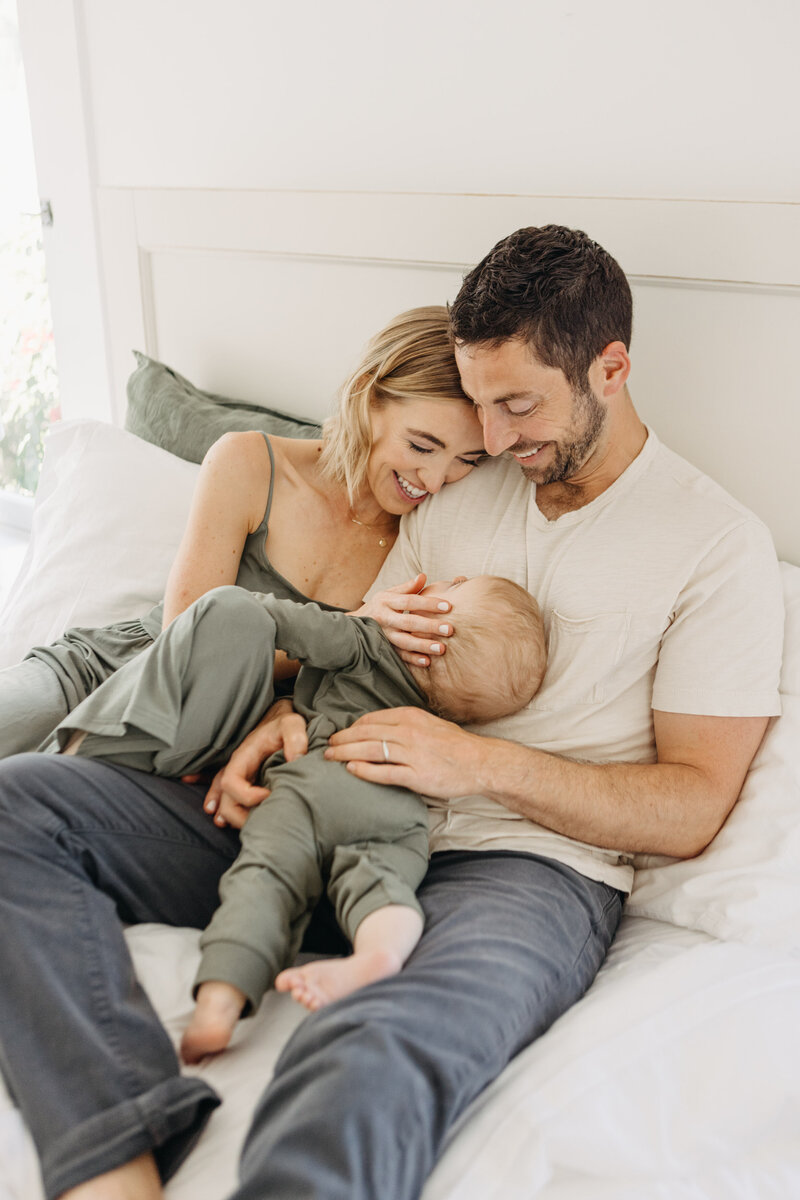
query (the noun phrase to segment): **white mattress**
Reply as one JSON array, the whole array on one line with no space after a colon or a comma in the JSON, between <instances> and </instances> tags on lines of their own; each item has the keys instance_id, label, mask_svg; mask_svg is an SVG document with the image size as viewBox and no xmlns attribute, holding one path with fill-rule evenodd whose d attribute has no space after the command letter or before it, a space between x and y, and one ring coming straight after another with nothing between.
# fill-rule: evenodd
<instances>
[{"instance_id":1,"label":"white mattress","mask_svg":"<svg viewBox=\"0 0 800 1200\"><path fill-rule=\"evenodd\" d=\"M641 918L626 917L607 961L591 991L538 1042L517 1058L472 1107L453 1134L424 1192L425 1200L722 1200L795 1200L800 1190L800 959ZM196 1150L167 1188L167 1200L224 1200L234 1185L238 1153L251 1112L285 1040L305 1015L289 998L272 993L254 1019L241 1024L231 1050L195 1070L224 1096ZM140 975L176 1043L190 1011L189 986L197 960L196 932L143 925L127 933ZM42 1200L35 1155L18 1114L4 1094L0 1098L0 1200Z\"/></svg>"}]
</instances>

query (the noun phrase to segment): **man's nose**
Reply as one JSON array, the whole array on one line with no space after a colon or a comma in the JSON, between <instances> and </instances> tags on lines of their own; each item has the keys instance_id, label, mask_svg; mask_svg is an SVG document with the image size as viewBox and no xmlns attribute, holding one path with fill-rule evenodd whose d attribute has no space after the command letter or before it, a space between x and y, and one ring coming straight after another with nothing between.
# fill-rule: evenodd
<instances>
[{"instance_id":1,"label":"man's nose","mask_svg":"<svg viewBox=\"0 0 800 1200\"><path fill-rule=\"evenodd\" d=\"M514 430L507 416L494 407L482 412L482 424L485 449L489 455L495 456L499 455L512 446L519 440L519 434Z\"/></svg>"}]
</instances>

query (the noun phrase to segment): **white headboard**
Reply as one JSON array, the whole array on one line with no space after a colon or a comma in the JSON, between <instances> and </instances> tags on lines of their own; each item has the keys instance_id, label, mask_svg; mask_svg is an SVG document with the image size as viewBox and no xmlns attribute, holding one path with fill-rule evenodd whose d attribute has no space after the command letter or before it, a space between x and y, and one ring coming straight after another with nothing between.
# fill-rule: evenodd
<instances>
[{"instance_id":1,"label":"white headboard","mask_svg":"<svg viewBox=\"0 0 800 1200\"><path fill-rule=\"evenodd\" d=\"M796 459L800 436L797 353L800 324L800 205L668 200L380 193L99 189L101 245L114 377L114 420L124 420L124 383L133 366L132 347L162 359L203 388L321 418L367 338L394 314L414 305L452 300L464 274L498 239L520 226L553 222L583 228L618 258L634 286L635 307L631 391L640 414L670 446L708 472L769 523L781 557L800 564L800 487Z\"/></svg>"}]
</instances>

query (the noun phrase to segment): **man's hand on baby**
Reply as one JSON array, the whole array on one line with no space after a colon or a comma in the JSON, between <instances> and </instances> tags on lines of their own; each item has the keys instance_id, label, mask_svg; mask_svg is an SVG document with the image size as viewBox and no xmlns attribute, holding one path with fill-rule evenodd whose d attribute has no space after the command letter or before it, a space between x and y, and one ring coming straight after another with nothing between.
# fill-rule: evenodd
<instances>
[{"instance_id":1,"label":"man's hand on baby","mask_svg":"<svg viewBox=\"0 0 800 1200\"><path fill-rule=\"evenodd\" d=\"M347 728L332 735L325 753L326 760L344 762L351 773L367 781L405 787L428 796L446 800L483 791L480 781L481 754L487 740L422 709L410 707L379 710L361 717Z\"/></svg>"},{"instance_id":2,"label":"man's hand on baby","mask_svg":"<svg viewBox=\"0 0 800 1200\"><path fill-rule=\"evenodd\" d=\"M307 752L306 724L304 718L294 711L289 700L280 700L271 707L262 721L244 740L213 780L204 803L204 811L213 817L215 824L221 827L229 825L241 829L251 811L269 795L269 790L254 783L264 760L277 750L283 750L287 761L292 761Z\"/></svg>"},{"instance_id":3,"label":"man's hand on baby","mask_svg":"<svg viewBox=\"0 0 800 1200\"><path fill-rule=\"evenodd\" d=\"M434 596L424 596L417 594L425 587L426 576L420 573L415 578L377 593L352 615L372 618L380 624L388 639L398 650L403 660L416 666L430 666L430 656L444 654L446 647L445 639L453 633L453 624L443 620L441 615L450 611L451 603Z\"/></svg>"}]
</instances>

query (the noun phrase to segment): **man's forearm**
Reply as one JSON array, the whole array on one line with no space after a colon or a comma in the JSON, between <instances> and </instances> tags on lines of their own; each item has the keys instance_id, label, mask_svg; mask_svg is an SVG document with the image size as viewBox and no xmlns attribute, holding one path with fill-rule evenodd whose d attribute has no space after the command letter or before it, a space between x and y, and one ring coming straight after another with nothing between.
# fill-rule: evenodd
<instances>
[{"instance_id":1,"label":"man's forearm","mask_svg":"<svg viewBox=\"0 0 800 1200\"><path fill-rule=\"evenodd\" d=\"M487 796L531 820L561 834L592 845L631 852L666 854L684 858L698 854L717 832L720 824L720 797L710 793L709 780L695 768L681 764L595 764L571 760L493 738L478 738L473 750L474 792Z\"/></svg>"},{"instance_id":2,"label":"man's forearm","mask_svg":"<svg viewBox=\"0 0 800 1200\"><path fill-rule=\"evenodd\" d=\"M590 845L622 851L690 857L699 853L717 833L735 803L767 725L767 717L723 717L653 712L658 762L598 764L573 760L504 740L472 733L421 709L405 708L372 712L331 737L326 758L347 762L352 773L368 781L406 787L444 802L464 796L485 795L538 824Z\"/></svg>"}]
</instances>

